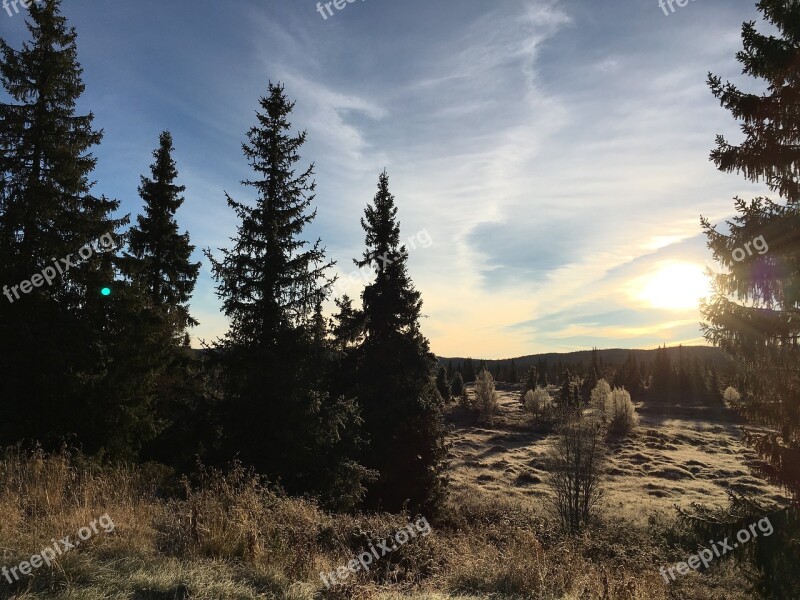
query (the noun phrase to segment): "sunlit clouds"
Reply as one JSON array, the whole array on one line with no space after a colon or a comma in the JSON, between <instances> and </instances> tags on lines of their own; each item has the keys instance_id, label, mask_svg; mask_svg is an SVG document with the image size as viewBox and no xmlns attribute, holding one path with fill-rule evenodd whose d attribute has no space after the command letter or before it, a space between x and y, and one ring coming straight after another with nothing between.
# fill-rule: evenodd
<instances>
[{"instance_id":1,"label":"sunlit clouds","mask_svg":"<svg viewBox=\"0 0 800 600\"><path fill-rule=\"evenodd\" d=\"M651 307L664 309L681 310L691 309L698 306L701 300L707 298L711 293L709 282L702 265L687 263L673 263L664 265L654 272L640 277L634 283L634 288L639 288L633 298L642 301Z\"/></svg>"},{"instance_id":2,"label":"sunlit clouds","mask_svg":"<svg viewBox=\"0 0 800 600\"><path fill-rule=\"evenodd\" d=\"M424 299L423 329L437 354L492 358L597 347L638 347L701 342L697 304L707 288L702 272L710 257L700 232L700 214L718 223L731 212L733 195L748 197L764 191L718 172L707 158L717 132L738 140L737 126L711 96L704 81L708 70L735 79L739 71L732 57L741 46L737 33L743 21L757 17L751 0L707 0L666 19L657 4L628 0L611 3L528 0L436 2L425 0L365 2L326 21L316 13L314 2L242 2L228 8L209 0L197 0L190 11L152 1L112 9L73 3L63 7L81 35L80 58L88 78L84 101L106 134L97 152L96 191L121 198L125 212L140 211L135 172L145 173L158 132L171 127L187 201L177 218L198 249L225 245L237 226L235 216L225 205L225 191L241 201L249 198L238 182L250 176L240 146L269 80L285 82L288 96L296 100L293 124L309 134L301 156L316 165L318 216L308 233L309 240L321 238L339 273L348 276L365 242L358 219L375 192L378 173L385 167L398 204L403 238L426 229L433 243L410 252L409 271ZM191 309L201 323L194 331L195 344L222 334L227 327L205 263ZM3 33L13 45L24 36L20 18ZM133 43L154 53L130 51ZM125 115L116 110L124 96Z\"/></svg>"}]
</instances>

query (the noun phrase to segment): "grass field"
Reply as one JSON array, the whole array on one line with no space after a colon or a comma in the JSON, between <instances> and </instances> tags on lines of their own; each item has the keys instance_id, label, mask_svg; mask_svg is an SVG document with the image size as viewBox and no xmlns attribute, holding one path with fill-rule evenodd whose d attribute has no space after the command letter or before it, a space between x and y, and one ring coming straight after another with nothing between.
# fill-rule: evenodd
<instances>
[{"instance_id":1,"label":"grass field","mask_svg":"<svg viewBox=\"0 0 800 600\"><path fill-rule=\"evenodd\" d=\"M609 444L609 459L605 507L611 514L623 514L634 523L645 524L650 515L673 512L674 505L686 507L694 502L723 506L727 503L726 490L753 493L764 499L784 504L787 500L780 490L751 474L750 468L756 461L755 453L741 443L740 422L735 415L724 407L684 406L639 403L640 425L633 435L623 441ZM499 391L500 412L491 427L475 424L473 418L458 407L451 408L451 419L457 425L452 437L451 459L453 491L463 496L480 496L492 499L516 499L539 508L550 494L545 482L546 474L544 459L552 439L545 429L537 431L519 401L519 390L509 386Z\"/></svg>"},{"instance_id":2,"label":"grass field","mask_svg":"<svg viewBox=\"0 0 800 600\"><path fill-rule=\"evenodd\" d=\"M319 509L313 502L281 497L238 468L226 474L207 472L195 487L173 499L165 498L163 468L105 469L76 456L8 453L0 464L0 543L5 567L17 566L57 538L72 534L104 513L114 520L114 532L99 533L55 561L12 583L0 576L0 598L92 600L253 599L455 599L502 598L635 600L753 598L748 564L734 560L721 561L703 575L692 573L667 586L657 568L685 559L694 550L682 547L676 535L675 505L685 506L694 501L724 505L727 489L752 491L781 503L781 492L749 473L754 456L737 441L737 421L722 407L638 406L642 424L628 440L611 445L602 518L591 531L573 538L560 534L549 514L544 458L551 437L532 424L520 406L516 389L503 389L497 418L491 426L481 425L463 408L451 405L451 494L442 515L431 516L432 534L410 541L341 585L327 589L318 575L346 564L369 546L406 526L416 515L331 515Z\"/></svg>"}]
</instances>

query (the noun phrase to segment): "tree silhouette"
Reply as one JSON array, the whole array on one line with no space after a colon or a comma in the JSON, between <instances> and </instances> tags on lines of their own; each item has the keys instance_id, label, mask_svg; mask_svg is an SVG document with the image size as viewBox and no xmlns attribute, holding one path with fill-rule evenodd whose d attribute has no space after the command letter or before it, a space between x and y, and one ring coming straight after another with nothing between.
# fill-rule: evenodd
<instances>
[{"instance_id":1,"label":"tree silhouette","mask_svg":"<svg viewBox=\"0 0 800 600\"><path fill-rule=\"evenodd\" d=\"M97 164L91 150L101 142L102 132L93 129L93 114L77 114L76 105L83 92L82 69L77 59L76 33L60 13L60 0L32 4L27 25L31 39L17 51L0 39L0 78L10 100L0 105L0 280L10 286L9 295L0 302L0 371L0 402L5 416L0 427L2 443L33 438L51 446L74 434L89 450L104 447L123 453L153 426L131 369L126 374L116 369L122 343L118 335L134 325L127 310L122 282L114 282L115 267L113 247L120 237L116 230L128 221L109 216L119 205L118 201L92 195L91 174ZM35 286L29 294L14 298L17 283L31 279ZM109 286L116 291L111 298L101 298L100 289ZM36 283L35 274L47 274L47 284ZM102 249L98 241L105 235L110 247Z\"/></svg>"},{"instance_id":2,"label":"tree silhouette","mask_svg":"<svg viewBox=\"0 0 800 600\"><path fill-rule=\"evenodd\" d=\"M711 159L721 171L742 173L749 181L761 181L786 201L784 205L762 197L747 203L736 197L735 204L738 214L729 224L730 234L719 233L705 218L702 223L715 259L728 271L714 276L715 296L703 308L705 338L735 357L745 389L744 415L754 424L774 428L774 433L748 431L747 439L768 463L766 474L792 491L796 501L800 500L800 370L798 356L800 292L800 195L798 135L800 128L800 39L796 30L800 17L800 4L773 0L763 0L756 5L779 35L763 35L756 30L754 22L745 23L742 30L743 50L736 55L746 75L765 81L767 90L763 95L742 92L734 85L709 74L709 85L714 96L740 123L745 140L735 146L719 135Z\"/></svg>"},{"instance_id":3,"label":"tree silhouette","mask_svg":"<svg viewBox=\"0 0 800 600\"><path fill-rule=\"evenodd\" d=\"M224 371L226 455L239 454L243 460L274 479L279 479L288 491L295 493L313 491L333 500L342 489L347 489L347 503L351 505L367 472L348 455L359 419L354 403L330 395L325 386L325 367L318 362L327 354L318 346L328 333L320 330L319 307L325 300L333 281L326 275L333 262L327 262L319 241L311 245L300 237L317 212L309 210L314 199L313 164L296 174L295 165L300 159L298 152L307 137L305 131L292 136L288 118L294 105L285 95L283 85L270 83L267 95L260 100L261 111L256 113L258 124L250 129L243 151L258 179L242 181L243 185L255 189L257 197L253 206L227 196L227 202L241 220L231 249L221 249L223 260L216 260L207 249L230 328L224 339L215 346Z\"/></svg>"},{"instance_id":4,"label":"tree silhouette","mask_svg":"<svg viewBox=\"0 0 800 600\"><path fill-rule=\"evenodd\" d=\"M364 339L356 351L359 368L357 378L358 397L371 447L364 457L364 463L378 472L380 476L368 493L369 504L393 511L401 510L407 504L413 510L435 511L442 499L444 460L446 453L444 441L443 402L435 384L436 361L429 349L429 343L420 330L421 298L407 272L407 250L400 243L400 232L395 201L389 190L389 178L385 171L379 177L378 190L371 205L367 206L361 222L365 233L366 248L360 261L355 261L359 268L370 264L376 271L375 280L362 292Z\"/></svg>"}]
</instances>

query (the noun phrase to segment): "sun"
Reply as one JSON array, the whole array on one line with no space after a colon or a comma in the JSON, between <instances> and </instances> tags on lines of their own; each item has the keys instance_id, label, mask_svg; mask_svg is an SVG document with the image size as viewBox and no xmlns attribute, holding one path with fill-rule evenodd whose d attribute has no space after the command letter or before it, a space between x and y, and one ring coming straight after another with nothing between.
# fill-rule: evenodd
<instances>
[{"instance_id":1,"label":"sun","mask_svg":"<svg viewBox=\"0 0 800 600\"><path fill-rule=\"evenodd\" d=\"M637 286L637 298L648 303L655 308L675 310L684 310L698 307L702 299L710 295L711 291L709 281L702 266L692 263L670 263L651 274L641 278L641 284Z\"/></svg>"}]
</instances>

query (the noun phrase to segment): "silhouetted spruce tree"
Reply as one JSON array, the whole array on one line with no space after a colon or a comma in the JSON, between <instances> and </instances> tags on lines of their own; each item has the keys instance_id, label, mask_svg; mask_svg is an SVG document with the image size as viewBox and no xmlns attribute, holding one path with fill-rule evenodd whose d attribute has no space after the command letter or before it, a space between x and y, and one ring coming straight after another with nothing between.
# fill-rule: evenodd
<instances>
[{"instance_id":1,"label":"silhouetted spruce tree","mask_svg":"<svg viewBox=\"0 0 800 600\"><path fill-rule=\"evenodd\" d=\"M505 370L501 371L501 366L500 361L497 361L494 366L494 370L491 371L495 381L500 381L505 379L504 375L505 375L504 371ZM503 374L501 380L501 373Z\"/></svg>"},{"instance_id":2,"label":"silhouetted spruce tree","mask_svg":"<svg viewBox=\"0 0 800 600\"><path fill-rule=\"evenodd\" d=\"M729 224L729 234L718 232L705 218L702 223L715 259L728 271L714 276L715 295L703 309L705 338L735 357L743 385L744 415L753 425L773 428L775 433L747 431L746 438L769 465L765 474L791 491L796 502L800 502L800 354L800 315L800 154L798 150L800 123L800 3L763 0L756 5L776 34L759 34L753 21L742 25L743 50L736 54L745 74L762 81L767 90L763 94L747 93L709 73L709 85L714 96L741 124L744 140L736 146L720 136L710 158L721 171L742 173L749 181L764 182L783 202L758 197L749 203L735 198L736 217Z\"/></svg>"},{"instance_id":3,"label":"silhouetted spruce tree","mask_svg":"<svg viewBox=\"0 0 800 600\"><path fill-rule=\"evenodd\" d=\"M113 446L114 453L127 453L129 440L152 428L151 416L136 387L135 374L129 372L112 379L126 328L134 325L124 309L125 285L114 281L114 252L91 250L106 233L112 246L120 241L115 231L128 220L110 218L119 202L91 195L91 175L96 162L91 149L101 142L102 132L93 129L93 114L76 114L76 104L83 92L82 71L77 59L76 34L60 13L60 0L48 0L45 4L32 3L27 24L31 39L17 51L0 39L0 79L10 101L0 103L0 265L0 281L10 293L0 301L0 407L4 416L0 428L0 443L36 438L49 446L74 433L87 450ZM13 286L38 275L38 285L17 298ZM102 298L99 290L107 285L114 290L111 298ZM41 273L48 267L51 283L43 282Z\"/></svg>"},{"instance_id":4,"label":"silhouetted spruce tree","mask_svg":"<svg viewBox=\"0 0 800 600\"><path fill-rule=\"evenodd\" d=\"M398 512L407 504L411 510L436 511L442 498L444 481L443 473L446 450L444 440L443 402L435 386L436 361L429 349L429 341L421 334L419 322L422 301L407 272L407 250L400 243L400 232L394 198L390 192L388 176L385 171L379 176L378 189L372 204L367 206L361 223L365 233L366 248L362 259L355 262L358 267L373 266L376 271L375 281L366 286L362 294L365 338L359 349L358 397L371 444L363 462L379 472L379 479L370 489L368 496L370 506Z\"/></svg>"},{"instance_id":5,"label":"silhouetted spruce tree","mask_svg":"<svg viewBox=\"0 0 800 600\"><path fill-rule=\"evenodd\" d=\"M125 265L128 276L143 289L151 306L160 311L174 339L174 343L188 346L188 328L197 325L197 321L189 314L188 304L196 283L201 262L191 263L191 255L195 247L190 244L188 232L179 234L175 214L185 201L181 194L185 191L185 186L176 185L177 169L172 156L174 150L171 133L164 131L159 138L159 147L152 153L155 161L151 166L151 178L142 176L139 193L144 202L144 214L139 216L137 225L130 229L128 239L130 251L126 256Z\"/></svg>"},{"instance_id":6,"label":"silhouetted spruce tree","mask_svg":"<svg viewBox=\"0 0 800 600\"><path fill-rule=\"evenodd\" d=\"M716 366L712 366L709 376L708 385L708 400L714 404L721 404L723 401L723 393L718 371Z\"/></svg>"},{"instance_id":7,"label":"silhouetted spruce tree","mask_svg":"<svg viewBox=\"0 0 800 600\"><path fill-rule=\"evenodd\" d=\"M474 382L476 377L476 372L474 362L472 358L468 358L464 365L462 372L465 383Z\"/></svg>"},{"instance_id":8,"label":"silhouetted spruce tree","mask_svg":"<svg viewBox=\"0 0 800 600\"><path fill-rule=\"evenodd\" d=\"M580 380L573 376L568 369L563 372L562 379L561 388L559 396L559 409L572 412L580 408L581 401L580 388Z\"/></svg>"},{"instance_id":9,"label":"silhouetted spruce tree","mask_svg":"<svg viewBox=\"0 0 800 600\"><path fill-rule=\"evenodd\" d=\"M438 390L442 397L446 401L450 401L450 383L447 377L447 373L446 368L442 365L440 365L437 371L436 378L436 385Z\"/></svg>"},{"instance_id":10,"label":"silhouetted spruce tree","mask_svg":"<svg viewBox=\"0 0 800 600\"><path fill-rule=\"evenodd\" d=\"M334 365L331 370L331 381L330 385L331 393L334 397L355 397L357 386L358 359L357 350L364 338L364 319L363 312L353 306L353 301L347 294L334 300L339 312L334 313L331 320L330 333L330 343L334 359Z\"/></svg>"},{"instance_id":11,"label":"silhouetted spruce tree","mask_svg":"<svg viewBox=\"0 0 800 600\"><path fill-rule=\"evenodd\" d=\"M229 331L216 347L222 362L224 375L226 448L229 457L236 454L272 479L278 479L290 493L314 492L329 500L346 488L347 505L360 495L366 471L348 453L358 419L355 403L330 395L321 381L318 306L327 298L332 281L327 275L331 262L327 262L319 241L311 245L301 238L305 226L313 220L316 211L309 212L314 198L313 165L297 173L298 152L307 137L305 131L293 136L288 118L294 106L285 95L283 85L270 83L267 95L260 99L260 110L256 114L258 124L250 129L242 150L257 178L241 182L257 192L253 205L227 198L228 204L241 220L231 249L221 249L222 260L215 260L210 250L206 251L218 283L217 290L230 323Z\"/></svg>"},{"instance_id":12,"label":"silhouetted spruce tree","mask_svg":"<svg viewBox=\"0 0 800 600\"><path fill-rule=\"evenodd\" d=\"M537 366L537 371L539 380L538 382L540 386L545 387L549 384L549 371L547 361L543 359L539 359Z\"/></svg>"},{"instance_id":13,"label":"silhouetted spruce tree","mask_svg":"<svg viewBox=\"0 0 800 600\"><path fill-rule=\"evenodd\" d=\"M523 384L520 396L520 401L524 402L524 398L527 391L531 390L535 390L538 384L538 375L537 370L535 366L531 365L528 370L526 378Z\"/></svg>"},{"instance_id":14,"label":"silhouetted spruce tree","mask_svg":"<svg viewBox=\"0 0 800 600\"><path fill-rule=\"evenodd\" d=\"M591 398L591 392L594 388L600 379L595 368L594 367L590 367L588 374L583 380L580 389L581 400L584 404L588 404Z\"/></svg>"},{"instance_id":15,"label":"silhouetted spruce tree","mask_svg":"<svg viewBox=\"0 0 800 600\"><path fill-rule=\"evenodd\" d=\"M658 397L665 400L672 398L674 387L674 376L670 358L665 345L657 348L653 363L652 373L653 377L653 393Z\"/></svg>"},{"instance_id":16,"label":"silhouetted spruce tree","mask_svg":"<svg viewBox=\"0 0 800 600\"><path fill-rule=\"evenodd\" d=\"M512 359L509 367L508 380L509 382L514 384L518 382L518 375L515 361L516 360Z\"/></svg>"},{"instance_id":17,"label":"silhouetted spruce tree","mask_svg":"<svg viewBox=\"0 0 800 600\"><path fill-rule=\"evenodd\" d=\"M357 347L363 342L364 330L364 316L362 311L354 307L352 299L346 294L341 298L335 299L335 303L339 311L334 315L332 333L335 346L338 351L343 352L350 351Z\"/></svg>"},{"instance_id":18,"label":"silhouetted spruce tree","mask_svg":"<svg viewBox=\"0 0 800 600\"><path fill-rule=\"evenodd\" d=\"M312 364L318 367L312 375L314 387L325 392L330 400L321 404L323 425L316 430L319 437L312 448L316 456L318 477L322 477L321 498L324 505L343 510L353 510L360 505L366 492L366 484L376 481L377 473L368 469L358 462L358 458L367 446L361 427L363 423L355 392L356 374L357 370L352 354L347 350L353 342L350 335L363 319L363 314L353 309L346 295L342 302L336 302L341 310L332 318L332 328L324 318L321 301L315 308L311 330Z\"/></svg>"},{"instance_id":19,"label":"silhouetted spruce tree","mask_svg":"<svg viewBox=\"0 0 800 600\"><path fill-rule=\"evenodd\" d=\"M612 384L616 387L624 387L631 395L634 402L638 398L642 388L640 370L633 352L629 352L625 362L617 371Z\"/></svg>"},{"instance_id":20,"label":"silhouetted spruce tree","mask_svg":"<svg viewBox=\"0 0 800 600\"><path fill-rule=\"evenodd\" d=\"M464 388L464 383L463 378L460 371L456 371L451 381L451 394L453 398L458 398L463 394Z\"/></svg>"},{"instance_id":21,"label":"silhouetted spruce tree","mask_svg":"<svg viewBox=\"0 0 800 600\"><path fill-rule=\"evenodd\" d=\"M198 277L200 262L190 262L194 246L190 244L188 232L180 234L175 216L184 201L182 194L186 187L175 184L178 174L172 155L174 150L171 133L164 131L159 138L159 147L154 151L150 177L142 176L138 193L144 202L144 210L128 233L128 251L122 261L123 271L145 300L138 315L141 326L138 331L137 348L150 359L149 372L155 392L155 410L163 422L163 429L148 449L152 458L183 468L191 467L197 454L203 455L216 441L211 433L215 424L209 422L212 409L208 395L203 389L203 364L189 348L189 328L198 322L190 316L188 305Z\"/></svg>"},{"instance_id":22,"label":"silhouetted spruce tree","mask_svg":"<svg viewBox=\"0 0 800 600\"><path fill-rule=\"evenodd\" d=\"M699 362L695 356L692 362L690 377L691 381L691 392L692 396L695 401L701 402L705 399L707 391L706 388L706 379L701 369Z\"/></svg>"}]
</instances>

